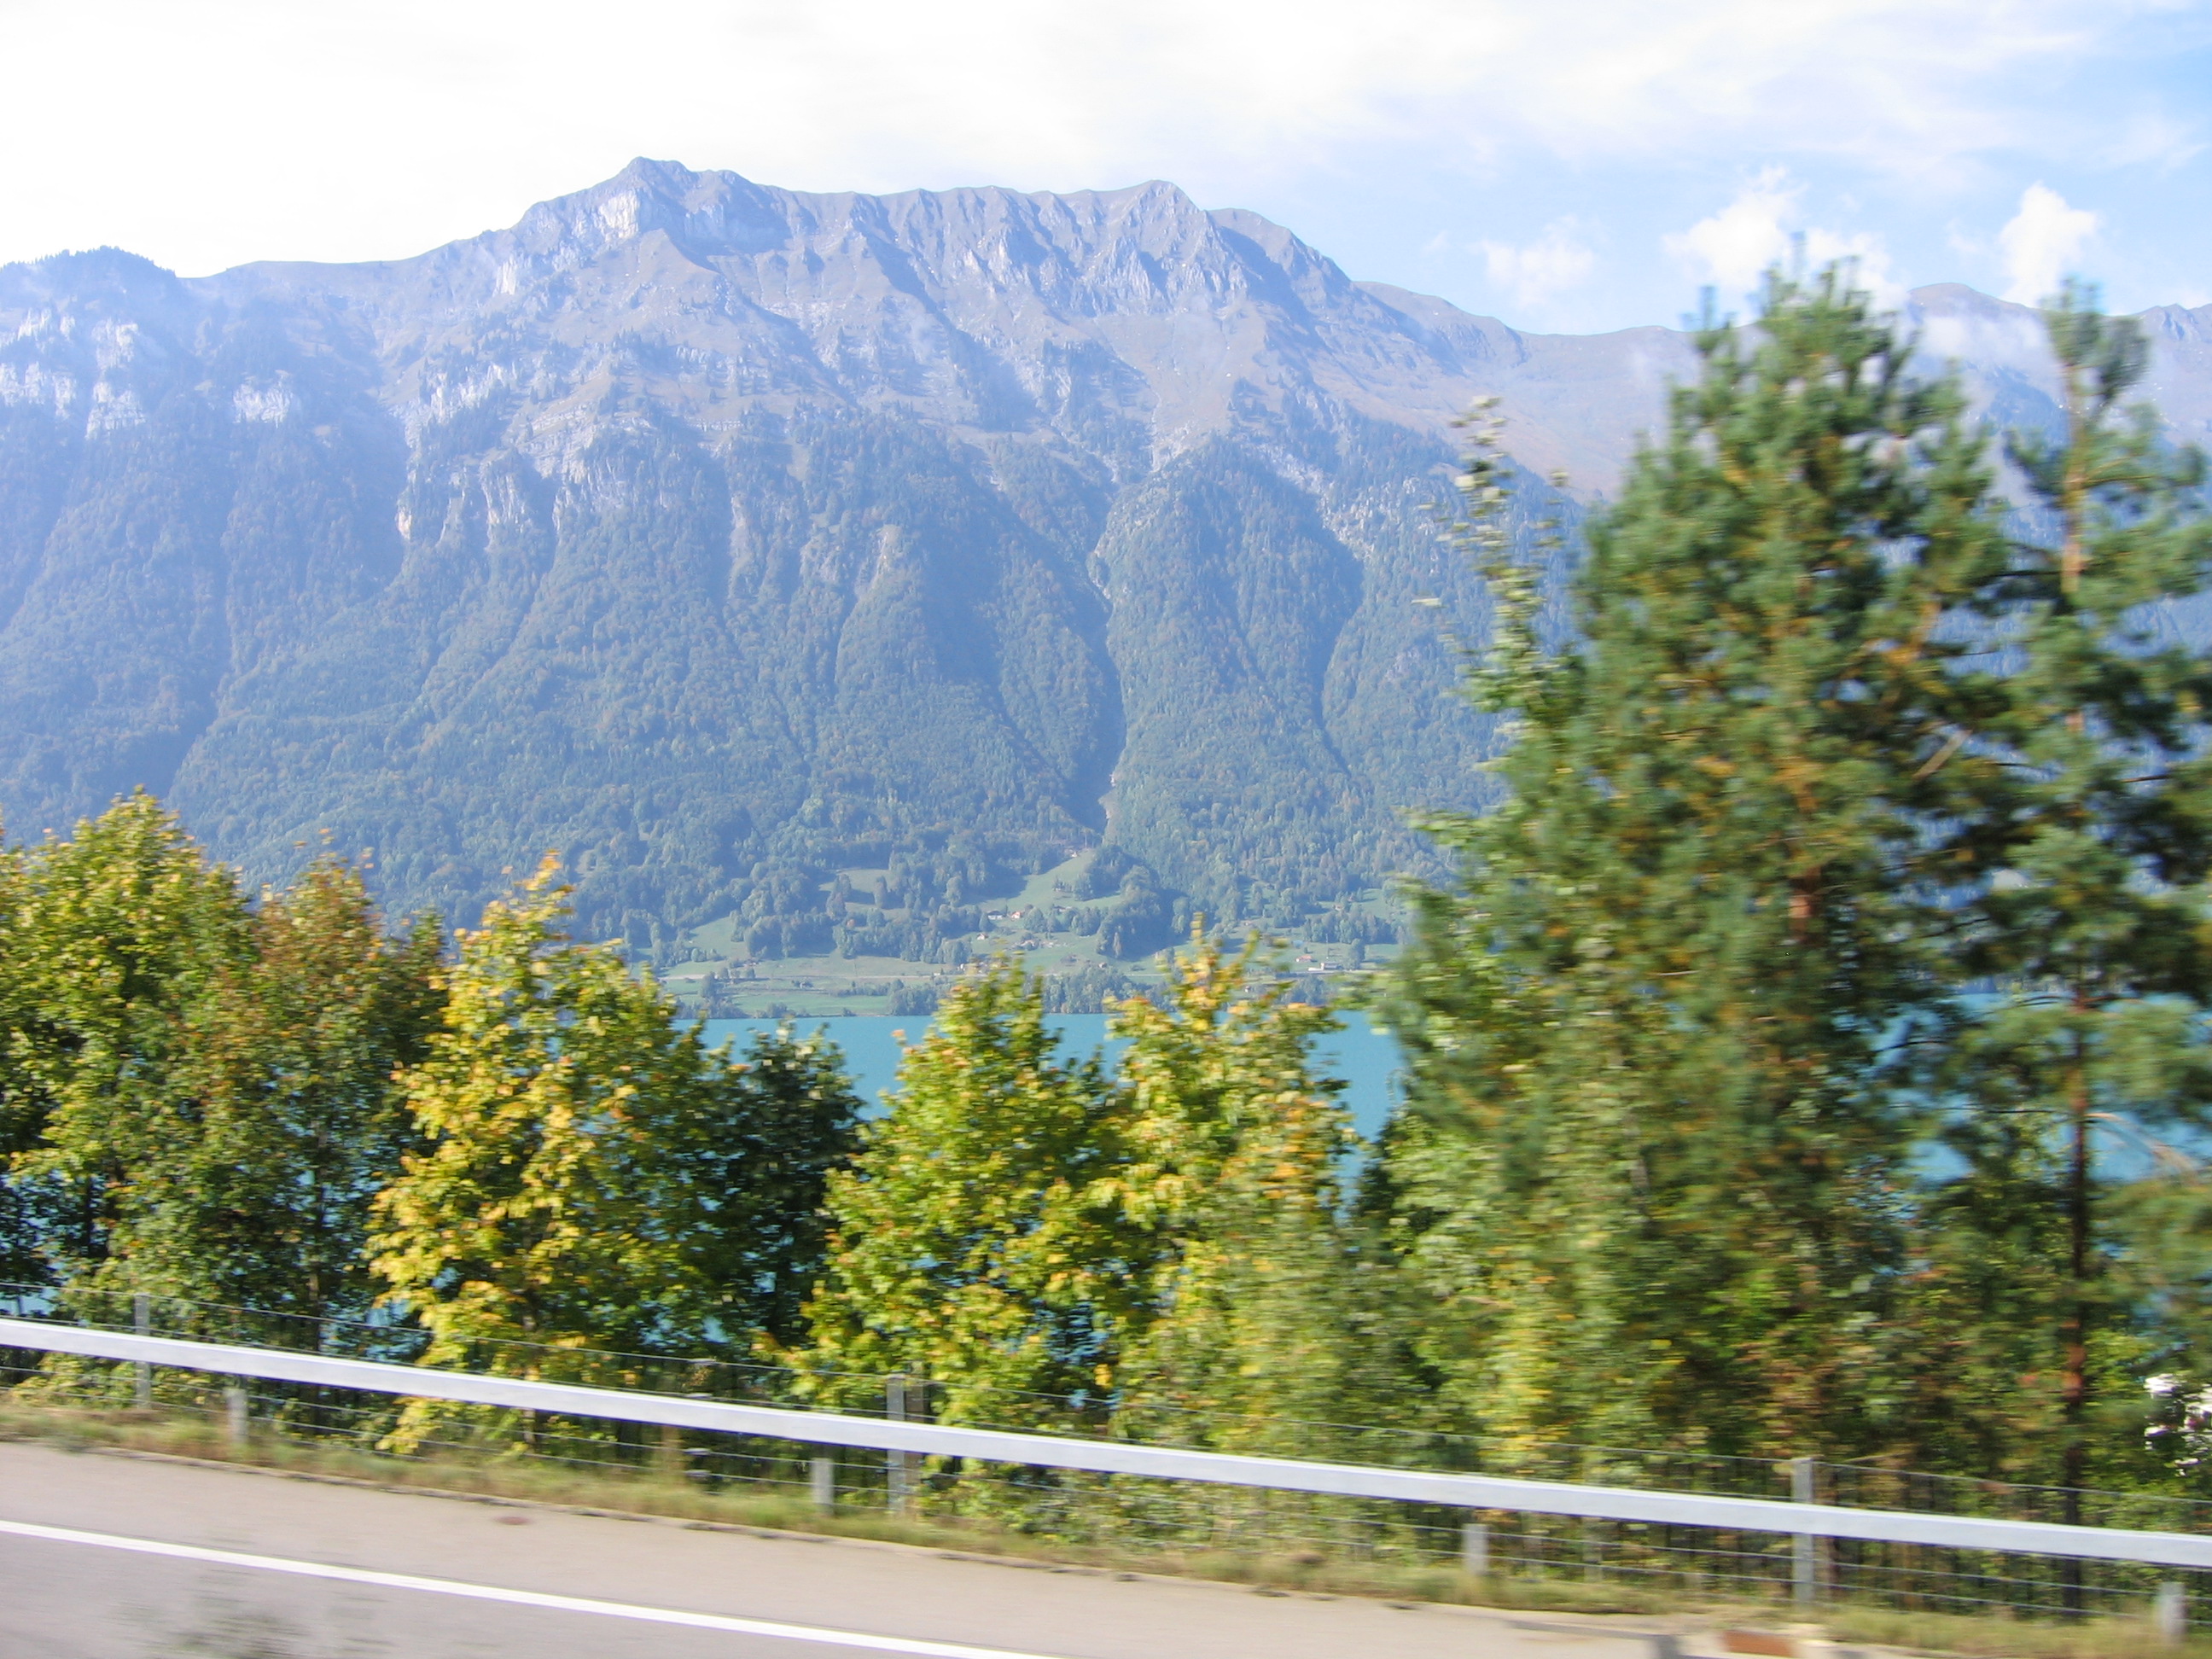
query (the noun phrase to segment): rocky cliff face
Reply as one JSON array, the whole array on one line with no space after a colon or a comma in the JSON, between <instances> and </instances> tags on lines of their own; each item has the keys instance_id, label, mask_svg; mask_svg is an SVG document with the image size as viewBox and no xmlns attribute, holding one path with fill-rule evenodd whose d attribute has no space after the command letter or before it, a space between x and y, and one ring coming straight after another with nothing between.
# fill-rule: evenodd
<instances>
[{"instance_id":1,"label":"rocky cliff face","mask_svg":"<svg viewBox=\"0 0 2212 1659\"><path fill-rule=\"evenodd\" d=\"M730 911L793 918L836 867L927 864L970 892L1105 838L1219 916L1294 914L1416 860L1395 809L1479 799L1482 723L1452 701L1450 631L1480 633L1480 601L1435 538L1429 505L1448 493L1454 416L1483 392L1505 395L1522 460L1602 489L1689 361L1681 337L1656 328L1588 339L1536 337L1346 274L1284 230L1244 212L1203 212L1170 185L1063 197L996 191L816 197L642 161L599 187L532 209L515 227L386 264L251 266L191 283L111 250L0 271L0 809L15 836L61 826L131 786L167 793L222 854L273 877L320 838L374 850L393 899L464 912L549 846L573 860L588 924L637 937ZM2044 398L2028 314L1958 289L1923 295L1929 344L1986 362L1985 393L2014 413ZM2169 410L2185 424L2212 410L2212 312L2160 313ZM1531 482L1528 511L1575 510Z\"/></svg>"}]
</instances>

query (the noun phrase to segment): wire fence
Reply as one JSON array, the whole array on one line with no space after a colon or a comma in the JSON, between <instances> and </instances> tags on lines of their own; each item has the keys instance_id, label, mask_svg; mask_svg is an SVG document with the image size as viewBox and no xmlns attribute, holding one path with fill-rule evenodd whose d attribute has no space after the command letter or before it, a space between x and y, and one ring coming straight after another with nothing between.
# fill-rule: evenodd
<instances>
[{"instance_id":1,"label":"wire fence","mask_svg":"<svg viewBox=\"0 0 2212 1659\"><path fill-rule=\"evenodd\" d=\"M972 1522L1063 1545L1362 1565L1543 1583L1636 1589L1689 1598L1848 1600L1917 1611L2057 1619L2142 1613L2164 1584L2180 1583L2187 1615L2212 1613L2212 1574L2142 1565L1486 1510L939 1458L447 1402L0 1347L0 1386L18 1404L199 1421L238 1437L337 1447L394 1461L524 1464L623 1480L663 1480L707 1492L781 1496L827 1509ZM1637 1449L1518 1443L1390 1426L1242 1419L1147 1406L1139 1434L1103 1400L962 1389L961 1424L1397 1468L1488 1474L1681 1492L1801 1498L1846 1506L2212 1534L2212 1504L2183 1496L2014 1485L1905 1470ZM845 1413L920 1419L940 1414L946 1390L925 1378L797 1372L716 1356L648 1355L485 1340L454 1356L449 1369L719 1401L788 1407L830 1403ZM428 1335L406 1320L314 1317L115 1291L0 1284L0 1310L14 1318L413 1364L424 1356Z\"/></svg>"}]
</instances>

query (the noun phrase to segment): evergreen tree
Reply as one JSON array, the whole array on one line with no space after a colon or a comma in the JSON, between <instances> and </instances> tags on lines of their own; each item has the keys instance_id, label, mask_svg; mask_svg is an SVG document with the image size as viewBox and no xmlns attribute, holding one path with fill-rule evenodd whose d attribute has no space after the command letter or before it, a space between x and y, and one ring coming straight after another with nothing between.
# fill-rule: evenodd
<instances>
[{"instance_id":1,"label":"evergreen tree","mask_svg":"<svg viewBox=\"0 0 2212 1659\"><path fill-rule=\"evenodd\" d=\"M2150 409L2130 404L2148 367L2148 344L2138 323L2101 316L2089 291L2071 286L2046 314L2066 408L2063 438L2015 437L2010 448L2048 537L2018 540L1984 608L1990 646L2010 653L2001 700L1975 724L1972 741L1998 761L1984 807L1998 871L1966 910L1955 972L2004 988L1964 1018L1943 1082L1960 1110L1948 1138L1968 1167L1944 1196L1945 1249L1956 1280L1991 1254L2009 1274L1954 1293L1951 1328L1995 1351L1988 1367L2014 1380L2008 1471L2078 1487L2094 1474L2094 1443L2129 1449L2134 1436L2095 1430L2097 1378L2119 1379L2139 1356L2125 1285L2110 1260L2120 1243L2097 1153L2099 1124L2202 1124L2212 1103L2212 1064L2202 1020L2212 985L2212 938L2202 885L2212 865L2211 653L2172 642L2163 609L2203 591L2212 573L2212 526L2202 508L2203 458L2163 443Z\"/></svg>"},{"instance_id":2,"label":"evergreen tree","mask_svg":"<svg viewBox=\"0 0 2212 1659\"><path fill-rule=\"evenodd\" d=\"M1875 1075L1893 1033L1944 994L1929 946L1929 890L1981 854L1967 810L1993 763L1962 739L1990 694L1951 623L2003 562L1979 448L1951 386L1915 382L1893 329L1832 270L1807 285L1771 280L1757 333L1709 326L1698 336L1703 377L1674 394L1666 432L1632 465L1619 505L1591 523L1574 594L1575 647L1548 654L1536 635L1536 583L1503 544L1506 475L1487 428L1468 476L1471 542L1498 602L1497 641L1472 678L1477 701L1517 715L1517 741L1498 766L1512 799L1489 819L1438 817L1425 826L1462 862L1461 884L1418 895L1419 936L1395 974L1389 1016L1413 1056L1413 1115L1391 1136L1397 1235L1433 1302L1421 1342L1456 1424L1523 1440L1678 1444L1761 1455L1855 1455L1889 1443L1896 1392L1884 1322L1906 1261L1899 1200L1912 1126Z\"/></svg>"}]
</instances>

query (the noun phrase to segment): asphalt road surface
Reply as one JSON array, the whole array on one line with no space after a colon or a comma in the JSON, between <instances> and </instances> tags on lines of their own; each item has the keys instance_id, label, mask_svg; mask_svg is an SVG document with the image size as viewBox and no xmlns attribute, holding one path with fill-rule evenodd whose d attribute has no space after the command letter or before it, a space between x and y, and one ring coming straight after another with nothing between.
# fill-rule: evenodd
<instances>
[{"instance_id":1,"label":"asphalt road surface","mask_svg":"<svg viewBox=\"0 0 2212 1659\"><path fill-rule=\"evenodd\" d=\"M1628 1633L1538 1628L1498 1615L1304 1595L1261 1595L1226 1585L1006 1566L861 1541L759 1534L368 1489L163 1460L0 1443L0 1655L9 1659L440 1659L520 1655L530 1659L845 1659L868 1653L951 1659L1647 1659L1652 1643Z\"/></svg>"}]
</instances>

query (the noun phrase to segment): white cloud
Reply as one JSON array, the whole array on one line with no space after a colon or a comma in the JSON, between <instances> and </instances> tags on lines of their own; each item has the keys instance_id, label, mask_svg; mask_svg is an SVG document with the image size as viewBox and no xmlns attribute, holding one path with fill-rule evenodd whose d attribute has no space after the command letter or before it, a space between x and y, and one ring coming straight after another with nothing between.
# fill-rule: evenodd
<instances>
[{"instance_id":1,"label":"white cloud","mask_svg":"<svg viewBox=\"0 0 2212 1659\"><path fill-rule=\"evenodd\" d=\"M1724 209L1663 240L1667 251L1696 279L1711 283L1730 299L1755 289L1767 270L1778 264L1787 269L1800 258L1812 270L1838 261L1852 264L1857 282L1886 307L1901 305L1905 291L1893 274L1891 256L1883 238L1871 232L1846 234L1802 223L1803 186L1792 181L1785 168L1768 167L1747 183Z\"/></svg>"},{"instance_id":2,"label":"white cloud","mask_svg":"<svg viewBox=\"0 0 2212 1659\"><path fill-rule=\"evenodd\" d=\"M1791 252L1791 234L1787 225L1796 216L1803 189L1789 182L1786 169L1770 166L1741 190L1729 205L1682 233L1665 238L1667 251L1698 276L1734 294L1753 288L1767 268L1787 260Z\"/></svg>"},{"instance_id":3,"label":"white cloud","mask_svg":"<svg viewBox=\"0 0 2212 1659\"><path fill-rule=\"evenodd\" d=\"M2098 214L2072 207L2057 193L2039 181L2022 192L2017 214L1999 230L1997 240L2009 283L2003 297L2024 304L2038 305L2054 295L2100 226Z\"/></svg>"},{"instance_id":4,"label":"white cloud","mask_svg":"<svg viewBox=\"0 0 2212 1659\"><path fill-rule=\"evenodd\" d=\"M1586 281L1595 266L1595 256L1580 222L1571 216L1553 222L1536 240L1523 245L1504 244L1486 240L1478 244L1491 285L1507 292L1523 307L1539 308L1565 290Z\"/></svg>"},{"instance_id":5,"label":"white cloud","mask_svg":"<svg viewBox=\"0 0 2212 1659\"><path fill-rule=\"evenodd\" d=\"M0 0L10 61L52 67L12 77L0 120L0 259L115 240L193 270L256 257L351 258L396 255L513 219L528 202L605 177L639 152L815 190L992 182L1060 190L1174 176L1226 201L1290 175L1349 176L1355 155L1415 147L1442 171L1501 170L1528 154L1645 166L1753 152L1849 160L1918 187L2008 146L2055 154L2096 116L2055 117L2034 89L2045 66L2063 70L2120 23L2092 0L1572 0L1546 7L1497 0L1123 0L1110 9L1058 0L842 0L835 6L768 0L390 0L371 8L270 0Z\"/></svg>"}]
</instances>

